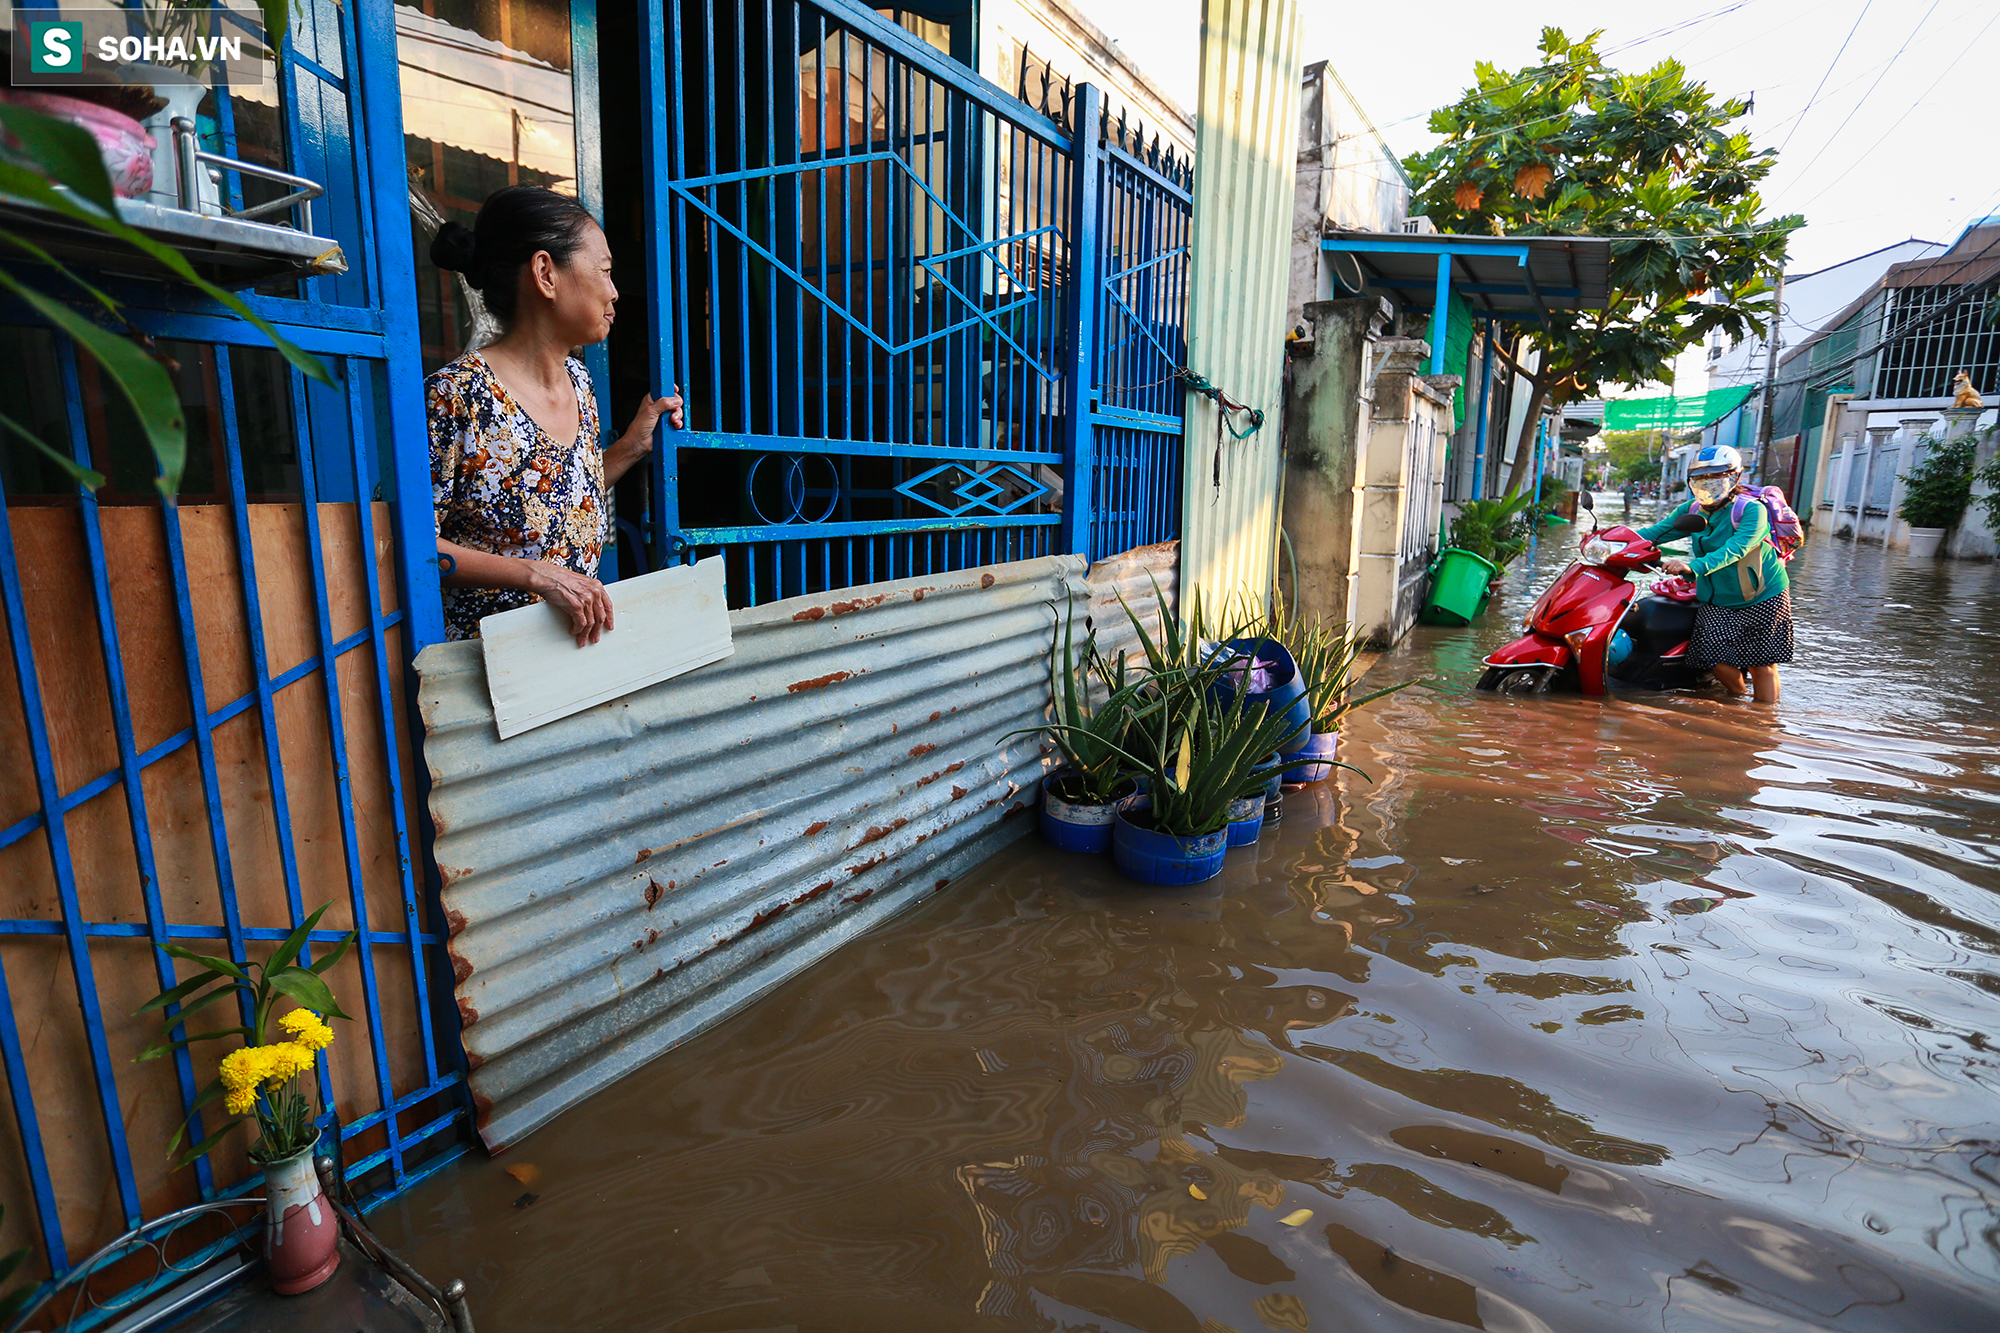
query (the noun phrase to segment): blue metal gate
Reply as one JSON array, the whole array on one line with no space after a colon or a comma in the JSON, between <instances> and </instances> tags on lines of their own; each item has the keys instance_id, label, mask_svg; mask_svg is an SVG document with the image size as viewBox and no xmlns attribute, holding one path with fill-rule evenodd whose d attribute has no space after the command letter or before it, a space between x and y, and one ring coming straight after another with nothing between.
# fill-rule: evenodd
<instances>
[{"instance_id":1,"label":"blue metal gate","mask_svg":"<svg viewBox=\"0 0 2000 1333\"><path fill-rule=\"evenodd\" d=\"M220 95L200 113L205 149L275 163L330 187L312 231L340 242L348 271L266 284L251 304L334 373L334 388L311 382L286 365L252 327L164 284L107 281L137 325L174 357L190 428L190 464L179 497L162 500L119 404L66 339L17 306L0 312L0 375L10 415L36 423L47 442L110 476L99 494L77 488L16 443L0 451L0 605L13 672L0 674L0 897L0 1050L12 1115L3 1159L9 1245L33 1242L35 1275L59 1280L100 1243L183 1205L245 1192L253 1183L244 1133L189 1170L169 1170L166 1145L223 1051L215 1044L142 1065L133 1056L161 1034L157 1017L132 1012L177 973L155 946L169 941L234 959L261 958L320 902L335 903L308 947L315 954L353 927L361 943L329 977L354 1016L319 1075L363 1199L394 1192L444 1158L465 1101L448 998L449 965L420 889L410 733L401 718L406 654L442 637L425 451L389 445L425 437L415 335L407 298L411 261L391 0L298 4L282 57L278 106ZM118 1299L81 1322L95 1324L156 1285L114 1268ZM239 208L255 180L229 171L220 189Z\"/></svg>"},{"instance_id":2,"label":"blue metal gate","mask_svg":"<svg viewBox=\"0 0 2000 1333\"><path fill-rule=\"evenodd\" d=\"M1189 204L1184 167L1148 162L1113 140L1088 88L1060 120L1007 95L873 10L846 0L730 8L707 0L651 0L646 19L650 85L649 299L658 385L680 384L689 402L689 429L669 434L651 495L655 561L725 555L733 605L1064 550L1101 552L1173 535L1178 508L1179 358Z\"/></svg>"}]
</instances>

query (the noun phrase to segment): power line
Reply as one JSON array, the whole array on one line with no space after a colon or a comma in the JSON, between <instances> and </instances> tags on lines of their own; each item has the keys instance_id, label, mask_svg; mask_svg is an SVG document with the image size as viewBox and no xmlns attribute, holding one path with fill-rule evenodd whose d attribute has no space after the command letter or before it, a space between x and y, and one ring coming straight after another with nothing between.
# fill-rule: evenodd
<instances>
[{"instance_id":1,"label":"power line","mask_svg":"<svg viewBox=\"0 0 2000 1333\"><path fill-rule=\"evenodd\" d=\"M1847 115L1822 147L1799 172L1799 177L1803 178L1832 145L1838 141L1840 135L1904 53L1935 12L1942 0L1933 0L1931 5L1868 90L1851 107Z\"/></svg>"},{"instance_id":2,"label":"power line","mask_svg":"<svg viewBox=\"0 0 2000 1333\"><path fill-rule=\"evenodd\" d=\"M1865 17L1872 7L1873 0L1866 0L1852 27L1824 72L1814 90L1799 113L1792 127L1778 151L1781 156L1802 124L1805 116L1813 106Z\"/></svg>"},{"instance_id":3,"label":"power line","mask_svg":"<svg viewBox=\"0 0 2000 1333\"><path fill-rule=\"evenodd\" d=\"M1910 114L1930 96L1955 67L2000 19L2000 9L1994 14L1972 39L1962 44L1957 54L1932 83L1907 106L1870 148L1850 159L1850 166L1866 158L1879 148ZM1837 180L1804 202L1801 208L1817 200L1842 181Z\"/></svg>"}]
</instances>

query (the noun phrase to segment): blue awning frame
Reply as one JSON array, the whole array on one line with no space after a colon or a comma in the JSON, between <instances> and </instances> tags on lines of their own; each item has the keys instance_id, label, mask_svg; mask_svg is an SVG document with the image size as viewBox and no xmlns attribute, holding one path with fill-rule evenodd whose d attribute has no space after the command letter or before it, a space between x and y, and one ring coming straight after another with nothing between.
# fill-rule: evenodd
<instances>
[{"instance_id":1,"label":"blue awning frame","mask_svg":"<svg viewBox=\"0 0 2000 1333\"><path fill-rule=\"evenodd\" d=\"M1443 374L1447 310L1452 292L1457 290L1478 315L1512 322L1547 323L1557 307L1601 310L1608 300L1609 237L1486 237L1431 234L1340 233L1322 238L1322 251L1353 256L1365 287L1388 289L1402 302L1419 305L1430 300L1431 374Z\"/></svg>"}]
</instances>

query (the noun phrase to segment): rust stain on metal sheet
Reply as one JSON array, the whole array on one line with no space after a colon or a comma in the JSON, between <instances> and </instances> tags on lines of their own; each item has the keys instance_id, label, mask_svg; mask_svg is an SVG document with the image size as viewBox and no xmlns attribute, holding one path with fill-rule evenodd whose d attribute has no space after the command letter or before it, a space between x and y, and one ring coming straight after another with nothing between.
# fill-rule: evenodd
<instances>
[{"instance_id":1,"label":"rust stain on metal sheet","mask_svg":"<svg viewBox=\"0 0 2000 1333\"><path fill-rule=\"evenodd\" d=\"M941 889L947 886L950 882L949 878L940 878L934 882L934 889Z\"/></svg>"},{"instance_id":2,"label":"rust stain on metal sheet","mask_svg":"<svg viewBox=\"0 0 2000 1333\"><path fill-rule=\"evenodd\" d=\"M845 868L849 875L858 875L888 860L887 853L882 853L863 863Z\"/></svg>"},{"instance_id":3,"label":"rust stain on metal sheet","mask_svg":"<svg viewBox=\"0 0 2000 1333\"><path fill-rule=\"evenodd\" d=\"M870 827L859 840L850 850L854 850L869 843L879 840L905 825L909 822L907 818L900 817L893 820L887 827L878 826Z\"/></svg>"},{"instance_id":4,"label":"rust stain on metal sheet","mask_svg":"<svg viewBox=\"0 0 2000 1333\"><path fill-rule=\"evenodd\" d=\"M474 970L473 964L454 949L448 951L454 974L455 984L462 985Z\"/></svg>"},{"instance_id":5,"label":"rust stain on metal sheet","mask_svg":"<svg viewBox=\"0 0 2000 1333\"><path fill-rule=\"evenodd\" d=\"M934 751L940 747L936 744L918 744L909 751L910 757L919 757Z\"/></svg>"},{"instance_id":6,"label":"rust stain on metal sheet","mask_svg":"<svg viewBox=\"0 0 2000 1333\"><path fill-rule=\"evenodd\" d=\"M645 862L653 853L653 849L649 848L641 848L635 856L635 864Z\"/></svg>"},{"instance_id":7,"label":"rust stain on metal sheet","mask_svg":"<svg viewBox=\"0 0 2000 1333\"><path fill-rule=\"evenodd\" d=\"M838 616L857 610L870 608L880 604L890 595L885 593L858 599L833 603L830 608L831 614Z\"/></svg>"},{"instance_id":8,"label":"rust stain on metal sheet","mask_svg":"<svg viewBox=\"0 0 2000 1333\"><path fill-rule=\"evenodd\" d=\"M651 911L665 891L657 881L649 879L644 895L647 907Z\"/></svg>"},{"instance_id":9,"label":"rust stain on metal sheet","mask_svg":"<svg viewBox=\"0 0 2000 1333\"><path fill-rule=\"evenodd\" d=\"M962 787L955 784L951 787L952 799L957 800L962 799L969 794L968 789Z\"/></svg>"},{"instance_id":10,"label":"rust stain on metal sheet","mask_svg":"<svg viewBox=\"0 0 2000 1333\"><path fill-rule=\"evenodd\" d=\"M858 904L873 896L874 891L872 888L844 898L841 901L846 904Z\"/></svg>"},{"instance_id":11,"label":"rust stain on metal sheet","mask_svg":"<svg viewBox=\"0 0 2000 1333\"><path fill-rule=\"evenodd\" d=\"M842 670L830 673L826 675L791 684L786 687L788 693L797 693L809 690L820 689L853 677L861 673Z\"/></svg>"},{"instance_id":12,"label":"rust stain on metal sheet","mask_svg":"<svg viewBox=\"0 0 2000 1333\"><path fill-rule=\"evenodd\" d=\"M458 996L456 1001L463 1025L469 1027L477 1024L480 1017L478 1010L463 996Z\"/></svg>"},{"instance_id":13,"label":"rust stain on metal sheet","mask_svg":"<svg viewBox=\"0 0 2000 1333\"><path fill-rule=\"evenodd\" d=\"M448 936L454 938L466 928L467 920L464 914L454 909L447 909Z\"/></svg>"},{"instance_id":14,"label":"rust stain on metal sheet","mask_svg":"<svg viewBox=\"0 0 2000 1333\"><path fill-rule=\"evenodd\" d=\"M811 607L795 613L792 618L794 622L801 622L816 621L822 618L826 613L825 609L820 607Z\"/></svg>"},{"instance_id":15,"label":"rust stain on metal sheet","mask_svg":"<svg viewBox=\"0 0 2000 1333\"><path fill-rule=\"evenodd\" d=\"M911 594L913 602L921 602L927 594L935 590L934 588L927 586L914 589Z\"/></svg>"},{"instance_id":16,"label":"rust stain on metal sheet","mask_svg":"<svg viewBox=\"0 0 2000 1333\"><path fill-rule=\"evenodd\" d=\"M493 1104L491 1099L474 1091L473 1097L476 1125L483 1126L489 1121L493 1108ZM489 1151L495 1152L504 1151L504 1145L495 1146L489 1144Z\"/></svg>"},{"instance_id":17,"label":"rust stain on metal sheet","mask_svg":"<svg viewBox=\"0 0 2000 1333\"><path fill-rule=\"evenodd\" d=\"M804 836L813 836L825 830L829 825L828 821L823 820L819 820L807 826L804 831Z\"/></svg>"},{"instance_id":18,"label":"rust stain on metal sheet","mask_svg":"<svg viewBox=\"0 0 2000 1333\"><path fill-rule=\"evenodd\" d=\"M943 715L941 711L933 711L929 716L929 721L934 722L940 720Z\"/></svg>"},{"instance_id":19,"label":"rust stain on metal sheet","mask_svg":"<svg viewBox=\"0 0 2000 1333\"><path fill-rule=\"evenodd\" d=\"M996 581L994 576L991 572L982 573L980 585L982 589L988 589L992 587Z\"/></svg>"},{"instance_id":20,"label":"rust stain on metal sheet","mask_svg":"<svg viewBox=\"0 0 2000 1333\"><path fill-rule=\"evenodd\" d=\"M746 934L757 929L763 925L781 915L794 904L784 901L754 915L743 933Z\"/></svg>"}]
</instances>

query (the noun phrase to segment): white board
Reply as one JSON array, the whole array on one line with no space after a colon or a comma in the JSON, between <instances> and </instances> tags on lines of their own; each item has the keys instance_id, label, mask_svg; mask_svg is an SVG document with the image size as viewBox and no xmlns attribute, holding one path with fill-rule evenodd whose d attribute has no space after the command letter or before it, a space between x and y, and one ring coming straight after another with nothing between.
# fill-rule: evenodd
<instances>
[{"instance_id":1,"label":"white board","mask_svg":"<svg viewBox=\"0 0 2000 1333\"><path fill-rule=\"evenodd\" d=\"M733 654L725 591L724 558L719 556L606 585L613 603L615 627L592 645L578 647L565 615L544 601L486 617L480 623L487 680L499 735L502 740Z\"/></svg>"}]
</instances>

